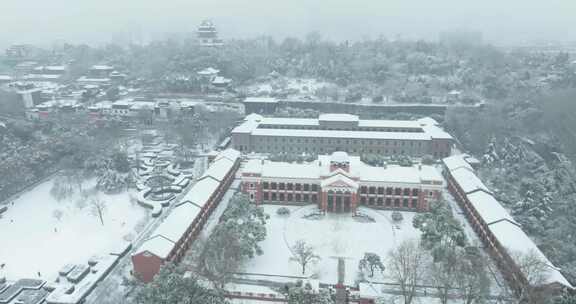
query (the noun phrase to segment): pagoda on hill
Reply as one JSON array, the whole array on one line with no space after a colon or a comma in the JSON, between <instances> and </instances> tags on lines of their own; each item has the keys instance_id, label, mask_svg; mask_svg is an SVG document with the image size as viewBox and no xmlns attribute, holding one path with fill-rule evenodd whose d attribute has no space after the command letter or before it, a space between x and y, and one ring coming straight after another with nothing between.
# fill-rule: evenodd
<instances>
[{"instance_id":1,"label":"pagoda on hill","mask_svg":"<svg viewBox=\"0 0 576 304\"><path fill-rule=\"evenodd\" d=\"M209 20L204 20L200 25L197 30L197 38L199 42L202 46L210 47L219 46L223 45L223 41L218 38L218 32L213 22Z\"/></svg>"}]
</instances>

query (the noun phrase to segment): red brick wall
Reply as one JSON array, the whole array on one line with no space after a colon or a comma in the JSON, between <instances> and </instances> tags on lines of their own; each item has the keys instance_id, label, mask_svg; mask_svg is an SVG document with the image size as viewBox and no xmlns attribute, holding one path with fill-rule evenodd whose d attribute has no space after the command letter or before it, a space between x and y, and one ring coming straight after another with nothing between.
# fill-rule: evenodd
<instances>
[{"instance_id":1,"label":"red brick wall","mask_svg":"<svg viewBox=\"0 0 576 304\"><path fill-rule=\"evenodd\" d=\"M151 282L154 276L159 272L161 267L163 263L163 259L151 254L145 252L132 256L132 259L134 275L139 278L146 283Z\"/></svg>"}]
</instances>

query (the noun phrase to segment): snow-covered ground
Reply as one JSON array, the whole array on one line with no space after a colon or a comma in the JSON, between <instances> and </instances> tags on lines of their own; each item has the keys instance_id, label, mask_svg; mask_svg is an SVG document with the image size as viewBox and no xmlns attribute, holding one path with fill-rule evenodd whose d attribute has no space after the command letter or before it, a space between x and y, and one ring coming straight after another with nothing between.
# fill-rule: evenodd
<instances>
[{"instance_id":1,"label":"snow-covered ground","mask_svg":"<svg viewBox=\"0 0 576 304\"><path fill-rule=\"evenodd\" d=\"M420 238L420 231L412 227L412 218L417 213L403 212L404 220L396 225L391 219L391 211L377 210L361 207L359 211L373 218L374 222L360 222L349 214L329 214L319 219L306 219L302 217L317 210L316 206L294 207L288 207L292 213L288 216L278 216L275 211L281 206L265 205L264 209L271 217L267 224L267 239L261 243L264 254L253 259L246 265L245 272L254 273L287 276L302 276L300 265L290 260L291 256L290 248L299 240L303 240L308 244L313 246L317 255L321 258L319 262L311 266L304 276L317 275L319 280L324 283L335 284L338 279L337 264L340 257L345 259L345 284L353 284L357 276L358 262L366 252L373 252L385 258L389 251L406 239L416 239Z\"/></svg>"},{"instance_id":2,"label":"snow-covered ground","mask_svg":"<svg viewBox=\"0 0 576 304\"><path fill-rule=\"evenodd\" d=\"M136 194L130 191L112 195L100 193L94 194L105 203L103 217L104 225L101 224L99 217L95 215L89 202L93 196L83 199L79 192L59 202L49 193L53 183L52 178L18 197L0 219L0 264L4 264L4 271L7 278L13 280L26 277L35 278L40 274L43 279L52 280L63 266L70 263L85 264L90 257L96 254L106 254L122 242L134 238L148 219L147 211L136 204L135 200L130 198ZM83 185L84 190L93 188L95 182L88 182ZM59 219L55 214L55 210L59 210L62 214Z\"/></svg>"},{"instance_id":3,"label":"snow-covered ground","mask_svg":"<svg viewBox=\"0 0 576 304\"><path fill-rule=\"evenodd\" d=\"M255 94L271 93L278 90L294 90L299 92L299 94L304 94L313 95L319 89L326 86L331 85L330 83L321 81L315 79L307 78L282 78L269 81L255 84L247 87L247 91L250 93Z\"/></svg>"}]
</instances>

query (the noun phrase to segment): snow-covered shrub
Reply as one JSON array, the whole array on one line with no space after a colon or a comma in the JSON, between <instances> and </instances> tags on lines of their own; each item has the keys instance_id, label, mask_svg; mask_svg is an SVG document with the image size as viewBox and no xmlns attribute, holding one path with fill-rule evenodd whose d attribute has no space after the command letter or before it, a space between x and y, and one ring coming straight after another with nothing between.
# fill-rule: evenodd
<instances>
[{"instance_id":1,"label":"snow-covered shrub","mask_svg":"<svg viewBox=\"0 0 576 304\"><path fill-rule=\"evenodd\" d=\"M401 212L397 211L394 211L392 214L392 219L396 222L402 221L403 220L403 216Z\"/></svg>"},{"instance_id":2,"label":"snow-covered shrub","mask_svg":"<svg viewBox=\"0 0 576 304\"><path fill-rule=\"evenodd\" d=\"M278 214L276 215L286 216L290 214L290 210L288 208L284 207L279 207L281 208L278 208L276 212Z\"/></svg>"}]
</instances>

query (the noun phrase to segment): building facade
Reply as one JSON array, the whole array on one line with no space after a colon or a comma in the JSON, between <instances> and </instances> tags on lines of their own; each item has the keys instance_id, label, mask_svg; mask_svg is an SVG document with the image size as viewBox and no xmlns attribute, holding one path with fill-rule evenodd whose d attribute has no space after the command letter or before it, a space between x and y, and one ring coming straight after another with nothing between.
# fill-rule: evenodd
<instances>
[{"instance_id":1,"label":"building facade","mask_svg":"<svg viewBox=\"0 0 576 304\"><path fill-rule=\"evenodd\" d=\"M317 161L304 164L277 162L255 159L246 162L242 172L242 190L249 195L250 200L258 204L268 203L292 205L317 204L321 211L341 213L350 212L355 213L358 206L366 206L375 208L420 211L428 211L430 202L440 198L443 185L443 179L440 173L434 167L421 165L408 167L397 166L379 167L370 166L360 161L358 156L350 156L344 152L336 152L330 155L320 155Z\"/></svg>"},{"instance_id":2,"label":"building facade","mask_svg":"<svg viewBox=\"0 0 576 304\"><path fill-rule=\"evenodd\" d=\"M443 174L447 182L447 187L458 203L467 219L500 269L504 277L516 293L520 294L526 285L530 283L523 269L527 269L526 265L522 265L524 256L533 255L546 267L542 282L537 283L542 287L556 289L573 288L558 268L553 265L530 238L523 232L522 228L499 202L481 180L477 177L473 168L467 160L467 155L454 155L443 160L444 167Z\"/></svg>"},{"instance_id":3,"label":"building facade","mask_svg":"<svg viewBox=\"0 0 576 304\"><path fill-rule=\"evenodd\" d=\"M163 221L135 251L131 256L134 276L145 282L150 282L166 262L178 263L204 227L209 217L217 206L234 179L235 174L240 164L240 152L228 149L219 153L215 158L204 175L200 177L170 214Z\"/></svg>"},{"instance_id":4,"label":"building facade","mask_svg":"<svg viewBox=\"0 0 576 304\"><path fill-rule=\"evenodd\" d=\"M454 142L453 138L439 127L437 122L430 118L425 118L412 121L388 120L360 120L358 116L346 114L321 114L318 119L264 117L257 114L251 114L246 117L245 121L232 130L232 147L244 153L256 152L265 153L327 154L337 151L343 151L356 155L368 154L393 155L402 155L419 157L429 155L439 159L450 155Z\"/></svg>"}]
</instances>

